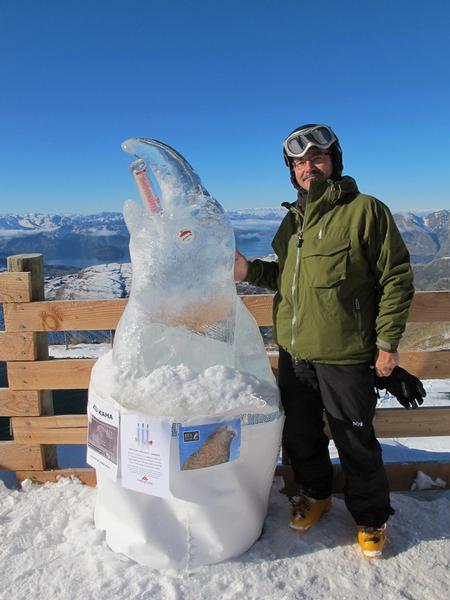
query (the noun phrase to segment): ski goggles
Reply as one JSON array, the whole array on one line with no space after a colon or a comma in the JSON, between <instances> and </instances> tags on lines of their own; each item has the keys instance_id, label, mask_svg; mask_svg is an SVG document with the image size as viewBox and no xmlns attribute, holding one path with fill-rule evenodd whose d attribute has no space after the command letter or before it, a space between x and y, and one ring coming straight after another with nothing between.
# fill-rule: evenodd
<instances>
[{"instance_id":1,"label":"ski goggles","mask_svg":"<svg viewBox=\"0 0 450 600\"><path fill-rule=\"evenodd\" d=\"M317 147L324 150L329 148L337 139L332 130L327 125L318 125L303 130L295 131L287 137L283 144L284 149L288 157L293 158L300 158L312 147Z\"/></svg>"}]
</instances>

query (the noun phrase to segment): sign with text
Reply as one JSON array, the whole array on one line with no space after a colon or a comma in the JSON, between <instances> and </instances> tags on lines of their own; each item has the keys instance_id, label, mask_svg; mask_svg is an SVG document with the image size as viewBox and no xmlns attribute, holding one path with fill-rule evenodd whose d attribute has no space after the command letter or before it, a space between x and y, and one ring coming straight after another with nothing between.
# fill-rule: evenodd
<instances>
[{"instance_id":1,"label":"sign with text","mask_svg":"<svg viewBox=\"0 0 450 600\"><path fill-rule=\"evenodd\" d=\"M170 496L169 487L169 465L172 422L167 418L131 413L122 415L121 420L121 474L123 487L147 494L165 498Z\"/></svg>"},{"instance_id":2,"label":"sign with text","mask_svg":"<svg viewBox=\"0 0 450 600\"><path fill-rule=\"evenodd\" d=\"M105 474L116 482L118 467L118 453L119 425L120 419L118 410L112 408L111 403L103 400L99 397L90 392L89 396L88 415L88 426L87 463L99 471Z\"/></svg>"}]
</instances>

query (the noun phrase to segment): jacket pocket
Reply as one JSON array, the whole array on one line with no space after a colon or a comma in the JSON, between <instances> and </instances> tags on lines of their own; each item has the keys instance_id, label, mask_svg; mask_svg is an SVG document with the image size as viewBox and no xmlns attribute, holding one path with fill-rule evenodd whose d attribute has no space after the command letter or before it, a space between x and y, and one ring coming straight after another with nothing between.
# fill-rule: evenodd
<instances>
[{"instance_id":1,"label":"jacket pocket","mask_svg":"<svg viewBox=\"0 0 450 600\"><path fill-rule=\"evenodd\" d=\"M301 266L306 284L312 287L329 288L339 285L341 281L345 280L347 275L347 267L350 244L350 240L327 240L317 240L315 244L302 252L302 261Z\"/></svg>"}]
</instances>

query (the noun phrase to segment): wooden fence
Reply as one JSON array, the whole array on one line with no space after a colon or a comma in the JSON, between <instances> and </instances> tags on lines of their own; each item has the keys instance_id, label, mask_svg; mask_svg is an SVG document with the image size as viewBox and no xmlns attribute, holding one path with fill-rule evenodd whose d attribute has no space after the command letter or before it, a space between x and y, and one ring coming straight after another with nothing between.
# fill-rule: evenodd
<instances>
[{"instance_id":1,"label":"wooden fence","mask_svg":"<svg viewBox=\"0 0 450 600\"><path fill-rule=\"evenodd\" d=\"M94 359L49 359L46 332L65 331L114 330L126 305L126 299L104 300L44 301L43 266L42 255L21 255L8 258L8 272L0 273L0 301L4 308L5 331L0 333L0 360L7 363L8 387L0 389L0 416L11 417L13 441L0 442L0 470L16 471L18 480L29 478L39 482L54 481L61 475L75 475L88 484L95 485L95 472L91 469L58 469L55 446L61 444L86 444L87 430L87 415L53 415L53 390L87 389ZM395 409L378 409L374 426L378 437L450 436L450 407L428 407L425 406L415 410ZM450 378L450 351L406 352L401 354L402 365L421 378ZM409 318L409 322L450 322L450 291L437 292L420 292L415 295ZM421 469L434 478L450 479L450 462L386 464L390 487L395 490L409 489L417 471ZM272 295L252 295L241 297L260 326L270 326L272 322ZM342 491L343 481L339 466L335 466L335 491ZM289 486L290 477L289 468L281 467L282 472ZM271 365L276 371L277 355L270 354Z\"/></svg>"}]
</instances>

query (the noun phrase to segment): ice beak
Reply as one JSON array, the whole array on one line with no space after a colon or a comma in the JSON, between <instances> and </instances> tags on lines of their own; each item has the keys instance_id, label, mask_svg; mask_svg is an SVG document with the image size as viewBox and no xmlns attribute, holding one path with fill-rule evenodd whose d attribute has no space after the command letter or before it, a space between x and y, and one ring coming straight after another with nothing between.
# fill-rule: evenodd
<instances>
[{"instance_id":1,"label":"ice beak","mask_svg":"<svg viewBox=\"0 0 450 600\"><path fill-rule=\"evenodd\" d=\"M148 169L150 169L161 191L160 197L164 205L172 200L187 204L191 204L197 201L200 197L209 198L209 194L203 186L197 173L183 156L171 147L157 140L149 138L130 138L123 142L122 149L137 158L143 159Z\"/></svg>"}]
</instances>

